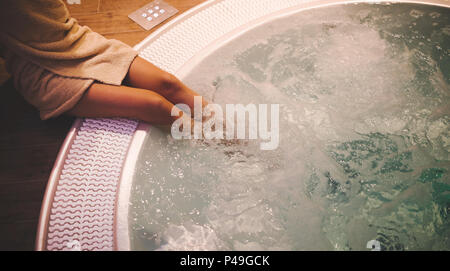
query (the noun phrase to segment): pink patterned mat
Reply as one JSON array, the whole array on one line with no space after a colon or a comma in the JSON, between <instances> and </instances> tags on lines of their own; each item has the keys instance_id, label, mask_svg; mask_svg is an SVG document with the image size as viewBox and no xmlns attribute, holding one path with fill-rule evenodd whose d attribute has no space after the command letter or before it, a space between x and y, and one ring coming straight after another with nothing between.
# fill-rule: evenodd
<instances>
[{"instance_id":1,"label":"pink patterned mat","mask_svg":"<svg viewBox=\"0 0 450 271\"><path fill-rule=\"evenodd\" d=\"M46 250L113 250L114 217L116 200L116 192L124 160L138 122L125 119L85 119L80 126L67 154L64 163L54 194L48 221L46 245Z\"/></svg>"}]
</instances>

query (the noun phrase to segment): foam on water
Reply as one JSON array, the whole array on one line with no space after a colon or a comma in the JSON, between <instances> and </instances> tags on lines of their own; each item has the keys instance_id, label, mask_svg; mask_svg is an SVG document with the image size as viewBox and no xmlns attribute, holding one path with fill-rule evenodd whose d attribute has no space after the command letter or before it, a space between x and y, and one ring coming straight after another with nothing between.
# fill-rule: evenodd
<instances>
[{"instance_id":1,"label":"foam on water","mask_svg":"<svg viewBox=\"0 0 450 271\"><path fill-rule=\"evenodd\" d=\"M450 249L450 128L450 58L450 9L412 4L351 4L304 11L263 25L230 42L203 60L184 80L191 87L217 104L280 103L280 146L275 151L260 151L258 141L225 142L174 140L165 132L155 129L150 132L139 160L133 187L130 215L133 249L191 250L196 249L242 250L365 249L368 240L380 240L383 249Z\"/></svg>"}]
</instances>

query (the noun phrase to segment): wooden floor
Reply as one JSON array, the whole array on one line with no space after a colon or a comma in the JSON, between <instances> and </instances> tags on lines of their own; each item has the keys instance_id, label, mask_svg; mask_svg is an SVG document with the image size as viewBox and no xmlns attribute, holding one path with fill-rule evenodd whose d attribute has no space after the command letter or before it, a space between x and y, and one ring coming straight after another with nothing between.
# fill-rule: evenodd
<instances>
[{"instance_id":1,"label":"wooden floor","mask_svg":"<svg viewBox=\"0 0 450 271\"><path fill-rule=\"evenodd\" d=\"M0 250L33 250L40 208L47 182L49 176L59 149L74 119L70 117L64 116L49 121L40 121L38 112L32 106L28 105L14 89L12 81L5 70L3 60L0 59L0 118L1 122L0 133ZM133 47L153 31L145 31L127 17L128 14L151 1L147 0L81 0L81 5L67 5L73 17L77 18L80 24L87 25L93 30L102 34L108 38L118 39ZM177 15L206 0L165 0L180 11Z\"/></svg>"}]
</instances>

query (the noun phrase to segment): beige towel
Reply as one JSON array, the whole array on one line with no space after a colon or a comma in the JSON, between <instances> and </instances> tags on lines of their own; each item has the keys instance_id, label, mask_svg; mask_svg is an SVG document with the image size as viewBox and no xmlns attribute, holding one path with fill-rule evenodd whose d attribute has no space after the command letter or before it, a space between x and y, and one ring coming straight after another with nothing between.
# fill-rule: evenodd
<instances>
[{"instance_id":1,"label":"beige towel","mask_svg":"<svg viewBox=\"0 0 450 271\"><path fill-rule=\"evenodd\" d=\"M0 44L3 49L9 71L12 75L16 87L26 100L40 109L41 118L46 119L60 114L72 108L79 100L94 80L107 84L120 85L127 74L130 65L138 53L126 44L116 40L109 40L85 26L80 26L75 19L70 17L69 13L62 0L0 0Z\"/></svg>"},{"instance_id":2,"label":"beige towel","mask_svg":"<svg viewBox=\"0 0 450 271\"><path fill-rule=\"evenodd\" d=\"M28 102L34 106L39 110L41 119L47 119L58 116L71 109L75 106L82 97L85 92L95 80L91 79L85 79L62 76L49 71L15 54L11 51L6 51L4 55L7 65L7 69L12 75L13 82L15 87L25 99Z\"/></svg>"},{"instance_id":3,"label":"beige towel","mask_svg":"<svg viewBox=\"0 0 450 271\"><path fill-rule=\"evenodd\" d=\"M107 39L85 26L80 26L75 19L71 17L62 0L0 0L0 40L8 49L42 67L57 74L65 76L92 79L109 84L120 85L128 70L130 64L137 54L133 49L119 41Z\"/></svg>"}]
</instances>

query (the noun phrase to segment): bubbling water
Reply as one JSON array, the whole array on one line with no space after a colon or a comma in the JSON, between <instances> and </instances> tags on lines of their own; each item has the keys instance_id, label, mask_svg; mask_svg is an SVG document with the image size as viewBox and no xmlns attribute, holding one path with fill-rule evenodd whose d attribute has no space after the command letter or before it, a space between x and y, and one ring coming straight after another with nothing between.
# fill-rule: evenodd
<instances>
[{"instance_id":1,"label":"bubbling water","mask_svg":"<svg viewBox=\"0 0 450 271\"><path fill-rule=\"evenodd\" d=\"M415 4L351 4L308 10L267 23L250 31L227 44L203 60L183 81L216 104L280 103L280 146L274 151L260 151L258 140L230 142L174 140L165 132L151 128L140 157L133 186L130 210L131 240L134 249L184 250L329 250L364 250L368 241L377 239L384 250L450 249L450 128L450 42L449 9Z\"/></svg>"}]
</instances>

